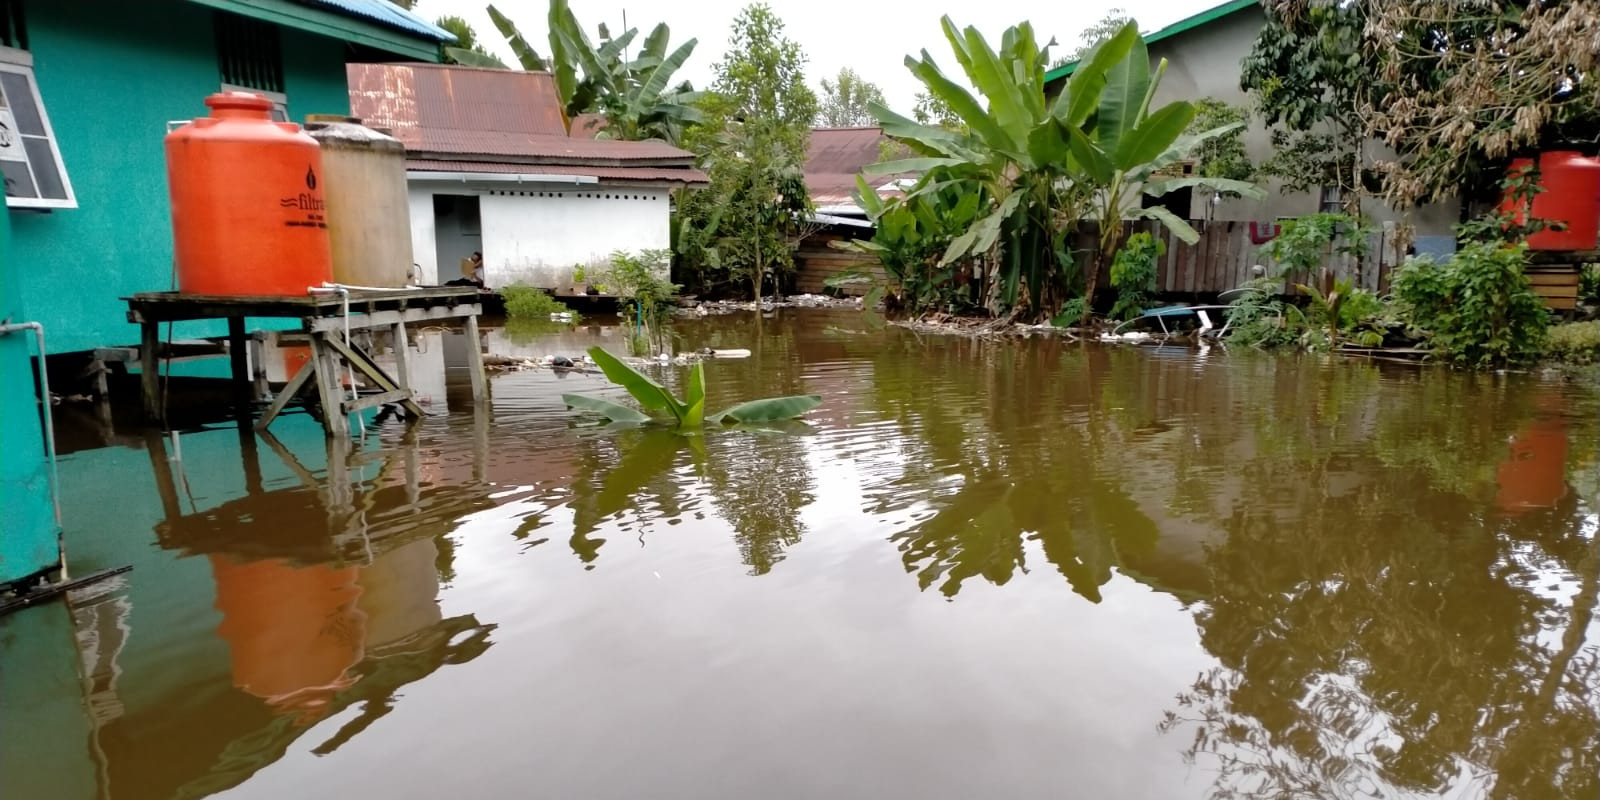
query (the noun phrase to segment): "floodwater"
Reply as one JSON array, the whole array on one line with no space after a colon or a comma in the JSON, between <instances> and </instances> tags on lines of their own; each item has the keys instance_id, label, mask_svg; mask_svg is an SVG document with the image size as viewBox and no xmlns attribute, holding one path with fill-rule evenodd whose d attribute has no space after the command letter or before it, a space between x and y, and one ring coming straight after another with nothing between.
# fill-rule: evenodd
<instances>
[{"instance_id":1,"label":"floodwater","mask_svg":"<svg viewBox=\"0 0 1600 800\"><path fill-rule=\"evenodd\" d=\"M1480 375L1301 356L919 337L852 312L787 312L678 323L679 347L749 347L752 357L707 364L711 406L770 394L821 393L826 402L801 425L780 431L609 430L563 411L560 392L616 393L595 376L523 370L494 378L492 415L474 415L451 378L420 425L376 424L350 451L328 448L310 416L286 416L267 440L222 424L170 438L115 426L93 435L64 430L67 546L78 571L132 563L134 570L87 593L0 619L0 795L22 798L960 798L1419 797L1594 798L1600 791L1600 536L1600 400L1591 386L1537 375ZM615 328L489 333L495 352L537 357L623 342Z\"/></svg>"}]
</instances>

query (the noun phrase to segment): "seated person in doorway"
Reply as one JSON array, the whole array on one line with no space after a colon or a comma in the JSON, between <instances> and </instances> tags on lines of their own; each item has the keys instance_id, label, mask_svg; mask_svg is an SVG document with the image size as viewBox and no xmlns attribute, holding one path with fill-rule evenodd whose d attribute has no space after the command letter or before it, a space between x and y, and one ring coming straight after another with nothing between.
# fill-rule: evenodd
<instances>
[{"instance_id":1,"label":"seated person in doorway","mask_svg":"<svg viewBox=\"0 0 1600 800\"><path fill-rule=\"evenodd\" d=\"M474 251L470 258L461 259L461 269L463 277L449 281L444 285L453 286L475 286L480 289L486 288L482 253Z\"/></svg>"}]
</instances>

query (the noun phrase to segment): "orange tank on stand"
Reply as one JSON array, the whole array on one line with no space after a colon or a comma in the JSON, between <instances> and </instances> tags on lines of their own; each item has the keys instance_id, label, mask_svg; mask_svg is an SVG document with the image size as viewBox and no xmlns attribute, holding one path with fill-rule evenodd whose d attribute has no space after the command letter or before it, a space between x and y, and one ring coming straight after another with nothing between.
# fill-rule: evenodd
<instances>
[{"instance_id":1,"label":"orange tank on stand","mask_svg":"<svg viewBox=\"0 0 1600 800\"><path fill-rule=\"evenodd\" d=\"M325 214L319 144L294 123L271 121L271 101L249 92L211 94L205 101L212 113L174 130L165 139L179 292L190 294L233 295L305 295L308 288L331 280L331 254Z\"/></svg>"},{"instance_id":2,"label":"orange tank on stand","mask_svg":"<svg viewBox=\"0 0 1600 800\"><path fill-rule=\"evenodd\" d=\"M1600 238L1600 161L1573 151L1552 151L1541 154L1539 161L1539 185L1543 190L1534 196L1532 203L1533 218L1565 224L1564 230L1543 230L1527 238L1531 250L1558 251L1582 251L1595 249ZM1513 214L1519 223L1524 220L1527 203L1508 196L1502 201L1502 210ZM1512 160L1510 172L1514 175L1530 168L1534 162L1529 157Z\"/></svg>"}]
</instances>

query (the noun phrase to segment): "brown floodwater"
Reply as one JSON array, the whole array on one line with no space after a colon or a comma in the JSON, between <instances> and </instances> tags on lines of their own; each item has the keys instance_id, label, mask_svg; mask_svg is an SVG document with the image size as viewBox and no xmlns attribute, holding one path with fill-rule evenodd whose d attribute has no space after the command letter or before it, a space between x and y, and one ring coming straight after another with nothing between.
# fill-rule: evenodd
<instances>
[{"instance_id":1,"label":"brown floodwater","mask_svg":"<svg viewBox=\"0 0 1600 800\"><path fill-rule=\"evenodd\" d=\"M66 543L77 571L131 563L133 571L69 599L0 618L0 796L22 798L955 798L1424 797L1587 798L1600 795L1600 539L1600 395L1579 381L1531 374L1472 374L1308 356L921 337L852 312L788 311L678 322L678 348L750 348L751 357L707 364L710 405L802 391L825 397L803 423L776 430L615 430L563 410L562 391L622 396L594 375L527 370L494 377L492 414L474 414L452 370L439 367L428 420L374 425L349 449L327 447L314 418L293 413L260 438L225 424L189 428L176 438L63 416ZM531 357L624 345L616 327L490 331L494 352ZM461 346L433 334L430 354Z\"/></svg>"}]
</instances>

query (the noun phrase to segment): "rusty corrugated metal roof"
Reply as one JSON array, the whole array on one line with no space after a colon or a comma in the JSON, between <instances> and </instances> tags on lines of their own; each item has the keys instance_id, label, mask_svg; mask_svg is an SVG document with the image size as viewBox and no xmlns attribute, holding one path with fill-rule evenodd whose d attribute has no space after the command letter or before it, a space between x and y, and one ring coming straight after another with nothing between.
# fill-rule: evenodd
<instances>
[{"instance_id":1,"label":"rusty corrugated metal roof","mask_svg":"<svg viewBox=\"0 0 1600 800\"><path fill-rule=\"evenodd\" d=\"M815 206L853 205L857 176L866 167L879 161L884 143L889 140L879 127L854 127L850 128L818 128L811 131L805 175L808 191ZM868 184L879 187L877 192L884 197L899 194L898 190L881 188L905 175L868 176Z\"/></svg>"},{"instance_id":2,"label":"rusty corrugated metal roof","mask_svg":"<svg viewBox=\"0 0 1600 800\"><path fill-rule=\"evenodd\" d=\"M635 142L570 138L552 77L547 73L417 64L349 64L347 70L352 114L375 126L386 127L415 154L450 157L471 156L473 161L506 161L514 163L628 166L692 166L693 155L659 141Z\"/></svg>"},{"instance_id":3,"label":"rusty corrugated metal roof","mask_svg":"<svg viewBox=\"0 0 1600 800\"><path fill-rule=\"evenodd\" d=\"M557 175L592 176L604 181L625 181L655 183L669 183L696 186L706 185L709 179L702 171L688 168L579 166L523 164L455 160L409 159L406 168L412 171L467 172L498 174L534 173Z\"/></svg>"}]
</instances>

